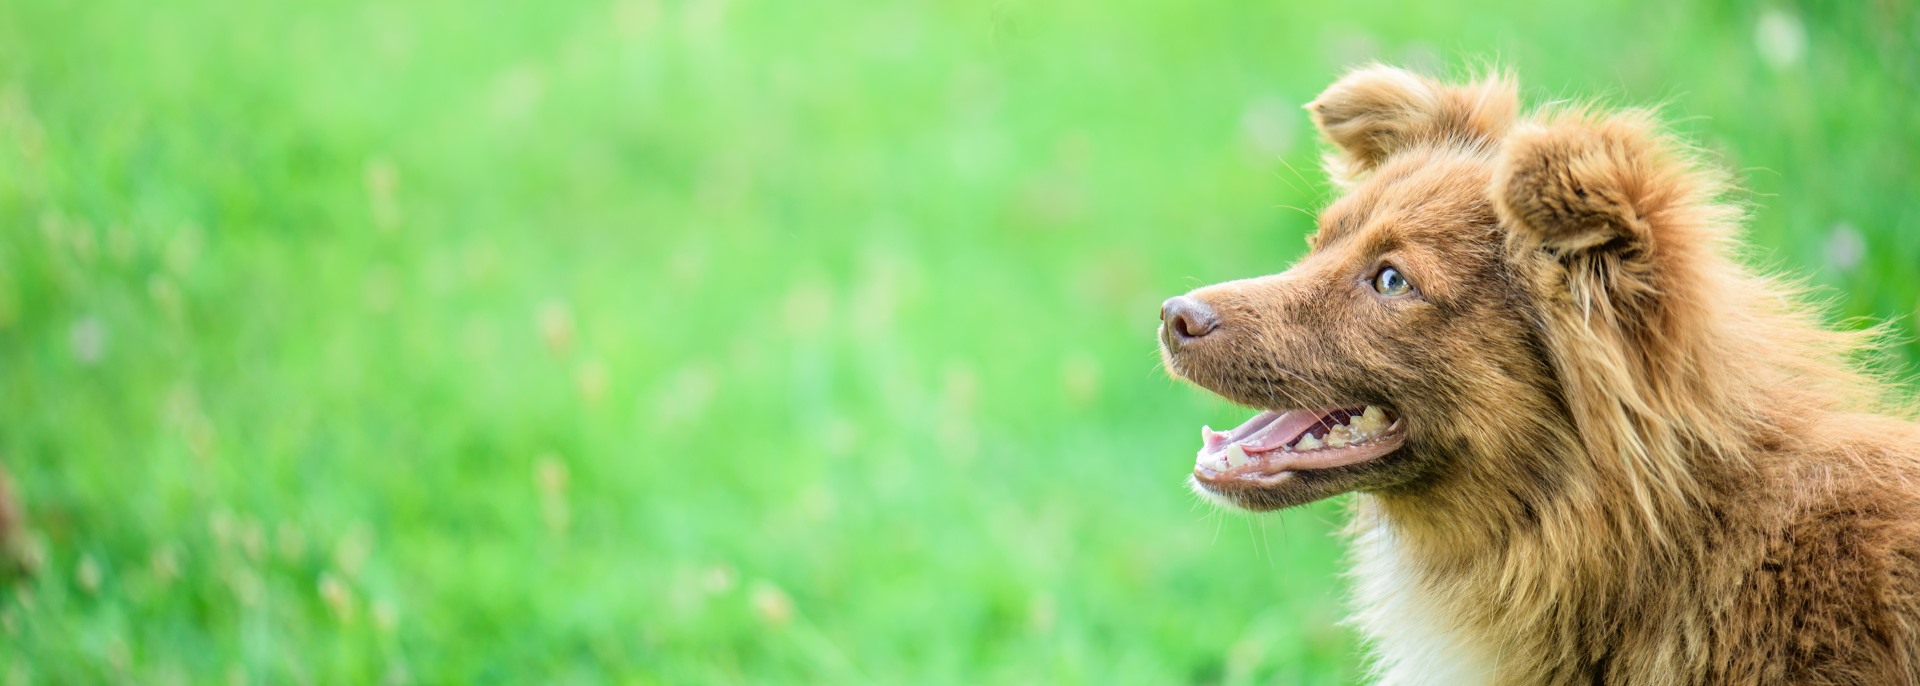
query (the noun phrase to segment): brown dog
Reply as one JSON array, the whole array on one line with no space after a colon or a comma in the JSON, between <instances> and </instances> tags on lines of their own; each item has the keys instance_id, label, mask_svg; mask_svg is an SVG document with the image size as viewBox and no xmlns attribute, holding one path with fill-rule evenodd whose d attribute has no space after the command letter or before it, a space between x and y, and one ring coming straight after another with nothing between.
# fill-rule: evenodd
<instances>
[{"instance_id":1,"label":"brown dog","mask_svg":"<svg viewBox=\"0 0 1920 686\"><path fill-rule=\"evenodd\" d=\"M1337 152L1327 166L1345 193L1322 213L1309 255L1284 273L1205 287L1165 303L1160 337L1168 370L1227 398L1266 411L1230 433L1206 430L1192 480L1203 496L1244 509L1275 510L1354 490L1355 624L1372 643L1378 680L1391 684L1920 684L1920 429L1889 401L1892 386L1857 363L1867 339L1827 329L1794 290L1733 260L1739 210L1718 200L1724 185L1642 113L1564 110L1521 117L1513 83L1504 77L1451 86L1382 66L1344 76L1308 107Z\"/></svg>"}]
</instances>

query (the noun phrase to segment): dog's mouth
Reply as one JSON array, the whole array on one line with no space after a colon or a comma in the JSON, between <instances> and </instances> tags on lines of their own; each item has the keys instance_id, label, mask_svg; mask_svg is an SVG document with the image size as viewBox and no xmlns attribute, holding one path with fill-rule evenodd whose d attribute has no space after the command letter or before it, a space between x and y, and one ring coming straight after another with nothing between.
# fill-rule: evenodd
<instances>
[{"instance_id":1,"label":"dog's mouth","mask_svg":"<svg viewBox=\"0 0 1920 686\"><path fill-rule=\"evenodd\" d=\"M1287 473L1334 468L1363 463L1388 455L1405 444L1404 423L1388 409L1371 405L1317 410L1296 409L1283 412L1265 411L1227 433L1202 427L1203 444L1197 456L1193 476L1205 486L1257 486L1274 484Z\"/></svg>"}]
</instances>

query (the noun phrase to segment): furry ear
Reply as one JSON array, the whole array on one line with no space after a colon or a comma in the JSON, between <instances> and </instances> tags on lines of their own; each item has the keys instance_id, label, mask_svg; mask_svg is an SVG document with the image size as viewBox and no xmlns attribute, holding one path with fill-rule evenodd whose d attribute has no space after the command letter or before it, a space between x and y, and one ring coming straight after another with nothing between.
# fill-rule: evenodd
<instances>
[{"instance_id":1,"label":"furry ear","mask_svg":"<svg viewBox=\"0 0 1920 686\"><path fill-rule=\"evenodd\" d=\"M1602 119L1579 113L1560 116L1543 125L1527 125L1508 137L1489 192L1501 217L1514 233L1510 236L1518 248L1543 248L1563 255L1605 247L1653 248L1653 224L1659 214L1691 199L1678 196L1697 186L1686 172L1687 165L1668 150L1645 113L1629 112Z\"/></svg>"},{"instance_id":2,"label":"furry ear","mask_svg":"<svg viewBox=\"0 0 1920 686\"><path fill-rule=\"evenodd\" d=\"M1401 69L1373 64L1346 74L1306 107L1319 130L1340 149L1340 154L1327 158L1329 171L1341 182L1350 182L1375 168L1393 154L1412 145L1452 140L1483 143L1497 141L1514 122L1519 104L1513 79L1497 73L1464 85L1444 85Z\"/></svg>"},{"instance_id":3,"label":"furry ear","mask_svg":"<svg viewBox=\"0 0 1920 686\"><path fill-rule=\"evenodd\" d=\"M1685 287L1704 277L1700 265L1714 261L1729 241L1737 208L1714 201L1724 186L1719 177L1695 164L1687 146L1661 133L1649 112L1631 110L1603 116L1576 109L1546 116L1541 123L1520 124L1503 142L1488 191L1500 222L1508 228L1507 247L1514 259L1542 264L1557 263L1580 298L1605 298L1639 329L1653 324L1652 297L1661 292L1700 292Z\"/></svg>"}]
</instances>

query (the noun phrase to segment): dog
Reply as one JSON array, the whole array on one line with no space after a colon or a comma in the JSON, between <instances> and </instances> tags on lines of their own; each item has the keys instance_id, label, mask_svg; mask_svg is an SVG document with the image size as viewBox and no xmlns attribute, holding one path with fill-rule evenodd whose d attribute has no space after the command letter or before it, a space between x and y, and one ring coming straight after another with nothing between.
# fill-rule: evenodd
<instances>
[{"instance_id":1,"label":"dog","mask_svg":"<svg viewBox=\"0 0 1920 686\"><path fill-rule=\"evenodd\" d=\"M1379 684L1920 684L1920 428L1886 376L1861 363L1874 335L1830 329L1797 288L1738 263L1740 208L1724 200L1726 178L1644 111L1562 106L1522 114L1513 78L1499 74L1451 84L1378 64L1346 74L1306 107L1333 150L1325 165L1340 194L1319 216L1308 254L1282 273L1207 286L1164 302L1158 338L1168 372L1261 413L1229 432L1206 428L1190 481L1201 496L1231 507L1266 512L1351 492L1355 625L1367 641Z\"/></svg>"}]
</instances>

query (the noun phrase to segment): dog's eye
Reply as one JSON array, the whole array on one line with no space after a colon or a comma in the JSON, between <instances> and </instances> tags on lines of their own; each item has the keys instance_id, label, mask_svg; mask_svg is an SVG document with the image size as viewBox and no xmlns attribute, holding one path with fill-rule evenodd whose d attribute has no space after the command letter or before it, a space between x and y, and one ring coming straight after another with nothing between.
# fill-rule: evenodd
<instances>
[{"instance_id":1,"label":"dog's eye","mask_svg":"<svg viewBox=\"0 0 1920 686\"><path fill-rule=\"evenodd\" d=\"M1412 290L1412 285L1397 269L1390 267L1384 267L1376 276L1373 285L1377 292L1389 296L1396 296L1404 294Z\"/></svg>"}]
</instances>

